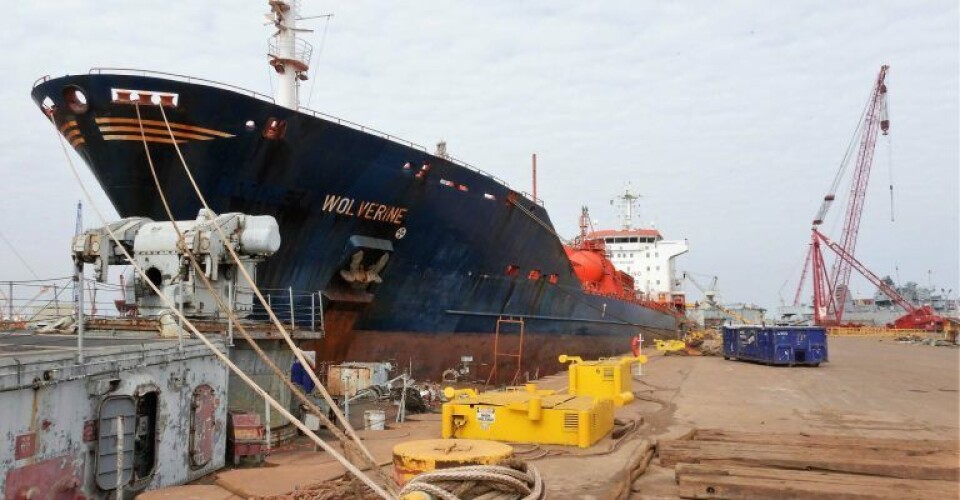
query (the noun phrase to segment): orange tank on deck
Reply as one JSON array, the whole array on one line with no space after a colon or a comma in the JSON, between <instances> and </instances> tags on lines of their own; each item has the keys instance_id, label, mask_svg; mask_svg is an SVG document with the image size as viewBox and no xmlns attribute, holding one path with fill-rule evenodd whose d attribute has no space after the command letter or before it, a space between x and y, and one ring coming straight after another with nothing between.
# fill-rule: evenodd
<instances>
[{"instance_id":1,"label":"orange tank on deck","mask_svg":"<svg viewBox=\"0 0 960 500\"><path fill-rule=\"evenodd\" d=\"M622 300L636 303L675 315L683 315L684 301L682 294L677 297L678 302L671 302L670 297L662 295L658 301L647 298L635 291L635 282L633 276L617 269L607 257L606 245L603 237L597 237L592 228L587 207L582 207L580 219L580 235L568 245L564 245L565 252L584 290L589 293L610 296Z\"/></svg>"},{"instance_id":2,"label":"orange tank on deck","mask_svg":"<svg viewBox=\"0 0 960 500\"><path fill-rule=\"evenodd\" d=\"M579 250L566 246L564 248L573 266L575 273L581 282L600 282L604 274L604 261L607 261L603 256L588 250Z\"/></svg>"},{"instance_id":3,"label":"orange tank on deck","mask_svg":"<svg viewBox=\"0 0 960 500\"><path fill-rule=\"evenodd\" d=\"M573 267L574 271L586 290L602 294L620 296L625 299L636 299L633 289L633 279L628 275L616 269L611 261L606 258L602 242L598 245L591 241L583 243L577 248L568 246L564 247Z\"/></svg>"}]
</instances>

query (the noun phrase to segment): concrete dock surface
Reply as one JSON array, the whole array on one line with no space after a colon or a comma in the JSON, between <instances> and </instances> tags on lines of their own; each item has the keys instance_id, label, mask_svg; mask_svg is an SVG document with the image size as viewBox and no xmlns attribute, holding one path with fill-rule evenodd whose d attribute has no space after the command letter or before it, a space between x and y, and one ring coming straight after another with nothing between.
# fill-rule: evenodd
<instances>
[{"instance_id":1,"label":"concrete dock surface","mask_svg":"<svg viewBox=\"0 0 960 500\"><path fill-rule=\"evenodd\" d=\"M830 362L819 367L775 367L710 357L664 356L650 349L648 363L643 366L643 375L633 382L637 401L617 410L617 419L643 421L634 432L617 441L608 436L588 450L551 446L518 446L519 456L532 462L543 474L551 498L607 499L631 489L630 498L676 498L678 493L673 469L660 467L655 457L646 472L630 485L625 479L624 467L637 452L642 440L674 439L700 427L753 432L828 434L847 436L960 441L960 348L899 343L889 338L830 338ZM333 458L302 443L274 451L264 467L223 470L199 484L145 493L141 498L219 499L282 495L310 484L341 476L345 471ZM389 471L392 447L402 441L440 437L439 415L413 415L406 424L394 424L386 431L361 431L376 459ZM548 390L566 387L566 372L539 380L539 386Z\"/></svg>"}]
</instances>

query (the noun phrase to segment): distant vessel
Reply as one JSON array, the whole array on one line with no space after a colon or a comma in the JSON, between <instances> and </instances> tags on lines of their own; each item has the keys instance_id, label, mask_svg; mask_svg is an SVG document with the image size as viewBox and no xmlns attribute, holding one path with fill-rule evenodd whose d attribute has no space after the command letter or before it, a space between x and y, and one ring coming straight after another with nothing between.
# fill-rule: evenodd
<instances>
[{"instance_id":1,"label":"distant vessel","mask_svg":"<svg viewBox=\"0 0 960 500\"><path fill-rule=\"evenodd\" d=\"M883 326L892 325L896 320L904 315L904 310L878 288L872 297L854 298L852 293L844 293L845 299L843 316L848 323L869 326ZM948 298L953 290L939 289L933 286L923 286L911 281L899 287L889 275L882 280L905 299L917 307L930 306L936 314L947 318L960 319L960 300ZM779 321L794 324L813 324L813 307L806 304L783 306L778 308Z\"/></svg>"},{"instance_id":2,"label":"distant vessel","mask_svg":"<svg viewBox=\"0 0 960 500\"><path fill-rule=\"evenodd\" d=\"M602 239L609 253L612 263L632 277L635 290L647 299L661 303L671 303L678 307L682 307L684 300L684 294L681 289L681 281L676 274L675 259L689 251L688 240L665 240L659 230L651 225L647 227L635 227L634 222L637 212L636 204L640 196L631 192L629 186L622 194L617 196L614 201L618 208L619 228L596 230L587 235L587 239Z\"/></svg>"},{"instance_id":3,"label":"distant vessel","mask_svg":"<svg viewBox=\"0 0 960 500\"><path fill-rule=\"evenodd\" d=\"M560 368L555 359L561 352L593 357L625 352L636 333L665 337L676 331L678 314L674 308L637 292L609 261L601 266L601 279L613 272L621 286L611 291L580 273L540 200L510 187L496 177L448 156L445 143L435 155L415 143L297 105L299 82L307 78L312 47L296 35L296 1L270 1L271 14L278 32L270 42L270 62L280 77L275 98L217 82L142 70L95 69L86 74L39 80L31 92L36 103L88 165L120 215L167 220L152 179L145 152L147 147L176 219L191 219L201 207L173 146L177 145L214 211L273 215L279 223L283 244L275 256L258 270L258 286L313 297L320 291L326 336L312 346L321 361L395 359L412 365L424 376L435 376L469 356L482 363L491 361L493 334L501 318L522 321L525 332L524 366L544 374ZM658 235L642 245L659 245Z\"/></svg>"}]
</instances>

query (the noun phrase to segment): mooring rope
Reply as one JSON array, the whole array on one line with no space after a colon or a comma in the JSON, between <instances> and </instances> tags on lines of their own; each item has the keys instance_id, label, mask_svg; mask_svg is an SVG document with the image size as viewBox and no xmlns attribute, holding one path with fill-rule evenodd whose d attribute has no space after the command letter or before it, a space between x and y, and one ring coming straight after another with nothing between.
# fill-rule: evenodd
<instances>
[{"instance_id":1,"label":"mooring rope","mask_svg":"<svg viewBox=\"0 0 960 500\"><path fill-rule=\"evenodd\" d=\"M421 473L410 480L400 492L400 499L418 492L444 500L454 500L482 498L486 500L540 500L546 498L544 481L535 467L520 461L509 460L499 465L479 465L442 469Z\"/></svg>"},{"instance_id":2,"label":"mooring rope","mask_svg":"<svg viewBox=\"0 0 960 500\"><path fill-rule=\"evenodd\" d=\"M69 155L63 138L54 126L54 132L57 137L72 173L87 201L113 242L134 269L164 304L199 340L239 378L266 401L272 408L286 418L319 446L342 464L349 471L384 499L393 498L384 489L343 456L333 447L318 436L271 396L238 367L203 334L195 327L191 321L180 313L178 309L147 276L145 271L137 264L129 250L121 242L109 225L83 182L77 169Z\"/></svg>"},{"instance_id":3,"label":"mooring rope","mask_svg":"<svg viewBox=\"0 0 960 500\"><path fill-rule=\"evenodd\" d=\"M371 453L363 446L359 437L348 420L320 381L314 370L314 365L308 361L294 343L291 336L275 314L272 308L246 269L241 265L241 260L231 245L225 245L227 250L238 267L238 270L250 287L298 361L305 367L311 367L306 372L342 425L347 434L352 437L363 454L372 462L376 462ZM159 108L167 130L184 171L188 178L203 207L211 214L217 214L210 207L206 199L198 185L188 165L172 130L163 106ZM213 226L223 241L230 241L220 226L214 222Z\"/></svg>"},{"instance_id":4,"label":"mooring rope","mask_svg":"<svg viewBox=\"0 0 960 500\"><path fill-rule=\"evenodd\" d=\"M343 444L345 448L349 446L357 450L362 462L374 472L392 494L397 491L396 482L378 467L375 459L356 434L350 423L314 372L312 364L308 363L294 343L291 337L277 317L257 286L247 272L240 259L231 245L225 245L238 268L259 299L295 356L303 366L311 368L306 371L331 408L340 420L349 437L341 431L326 417L325 413L302 393L263 352L238 321L234 321L242 335L264 361L286 384L292 391L324 425L328 427ZM180 150L165 113L161 106L161 114L184 169L195 191L204 207L212 216L212 224L223 242L229 240L216 220L216 213L210 209L189 168ZM214 293L211 285L193 257L191 257L192 264L218 303L219 307L233 317L233 311L224 304L217 293ZM160 185L144 137L144 146L147 151L147 156L156 185L171 221L174 219ZM137 103L137 117L143 135L143 127Z\"/></svg>"},{"instance_id":5,"label":"mooring rope","mask_svg":"<svg viewBox=\"0 0 960 500\"><path fill-rule=\"evenodd\" d=\"M288 374L284 373L262 349L236 317L234 311L225 304L219 293L215 290L193 252L186 243L184 235L178 226L158 177L146 139L139 106L135 103L137 117L146 156L152 177L163 206L178 237L179 246L186 254L195 272L217 303L220 310L225 312L238 331L259 357L307 408L313 414L333 433L346 449L350 447L358 451L363 465L376 473L389 490L396 491L395 483L379 468L369 452L362 443L354 442L330 421L323 410L307 397L297 385L293 383ZM214 220L213 225L220 228Z\"/></svg>"}]
</instances>

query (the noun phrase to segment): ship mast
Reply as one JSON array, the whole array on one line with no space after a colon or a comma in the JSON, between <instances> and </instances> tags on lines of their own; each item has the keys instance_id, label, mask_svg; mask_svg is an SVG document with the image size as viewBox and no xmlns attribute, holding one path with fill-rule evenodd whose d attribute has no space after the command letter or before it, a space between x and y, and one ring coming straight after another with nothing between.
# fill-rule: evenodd
<instances>
[{"instance_id":1,"label":"ship mast","mask_svg":"<svg viewBox=\"0 0 960 500\"><path fill-rule=\"evenodd\" d=\"M616 197L616 202L619 213L618 215L621 220L622 228L624 230L631 230L634 216L635 207L641 196L630 192L630 187L628 186L623 194Z\"/></svg>"},{"instance_id":2,"label":"ship mast","mask_svg":"<svg viewBox=\"0 0 960 500\"><path fill-rule=\"evenodd\" d=\"M278 84L275 97L277 104L295 110L299 107L299 81L306 80L313 48L309 43L302 39L297 38L296 32L309 30L297 29L296 24L299 17L299 0L269 0L271 11L267 16L277 29L276 33L271 37L268 43L269 53L269 64L278 72Z\"/></svg>"}]
</instances>

